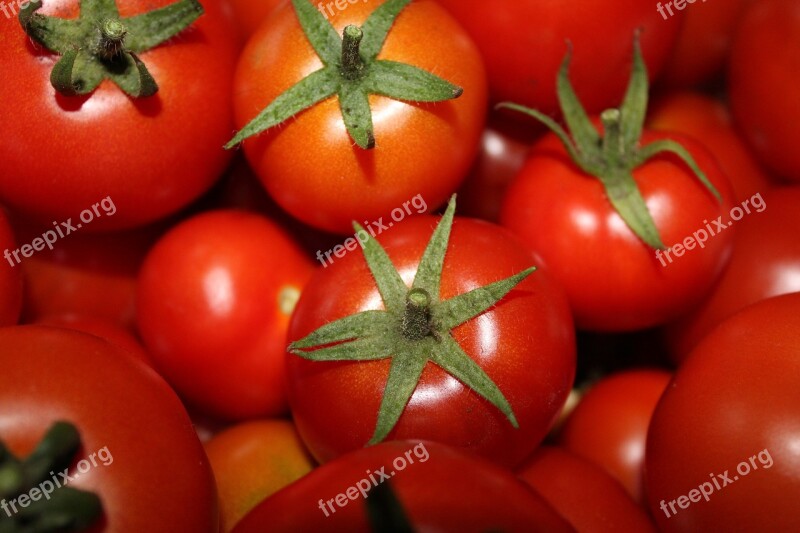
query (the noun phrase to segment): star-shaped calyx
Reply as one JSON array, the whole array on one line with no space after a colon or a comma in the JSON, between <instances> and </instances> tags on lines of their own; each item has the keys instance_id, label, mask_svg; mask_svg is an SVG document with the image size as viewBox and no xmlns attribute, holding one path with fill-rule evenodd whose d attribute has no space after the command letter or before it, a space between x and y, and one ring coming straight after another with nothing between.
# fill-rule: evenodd
<instances>
[{"instance_id":1,"label":"star-shaped calyx","mask_svg":"<svg viewBox=\"0 0 800 533\"><path fill-rule=\"evenodd\" d=\"M225 147L230 149L248 138L275 126L302 111L334 95L338 96L342 116L349 135L360 148L370 149L375 146L372 117L368 96L372 94L385 96L397 100L419 102L437 102L460 97L462 89L432 74L411 65L393 61L376 59L397 16L413 0L390 0L378 7L361 27L350 25L344 28L341 38L327 18L307 0L291 0L299 22L308 40L324 65L322 69L314 72L281 94L239 132Z\"/></svg>"},{"instance_id":2,"label":"star-shaped calyx","mask_svg":"<svg viewBox=\"0 0 800 533\"><path fill-rule=\"evenodd\" d=\"M35 0L20 11L19 18L21 25L30 37L48 49L62 56L52 70L50 79L53 86L59 93L69 96L91 93L105 79L109 79L131 97L146 97L157 93L158 85L138 55L166 41L190 25L203 13L203 9L197 0L184 0L150 12L127 18L120 17L115 0L80 0L80 17L73 20L42 15L35 12L43 6L41 0Z\"/></svg>"},{"instance_id":3,"label":"star-shaped calyx","mask_svg":"<svg viewBox=\"0 0 800 533\"><path fill-rule=\"evenodd\" d=\"M499 388L477 363L465 353L450 333L452 329L468 321L494 306L509 292L534 271L533 267L505 279L446 300L440 300L440 282L455 209L454 196L432 236L421 259L411 288L406 286L384 249L374 238L368 237L362 245L364 255L386 309L365 311L326 324L304 338L291 344L288 349L294 354L313 361L364 361L392 359L374 433L368 444L374 444L383 440L396 424L418 384L426 365L430 362L440 367L498 408L514 427L518 427L512 408ZM354 223L355 231L362 231L361 225Z\"/></svg>"}]
</instances>

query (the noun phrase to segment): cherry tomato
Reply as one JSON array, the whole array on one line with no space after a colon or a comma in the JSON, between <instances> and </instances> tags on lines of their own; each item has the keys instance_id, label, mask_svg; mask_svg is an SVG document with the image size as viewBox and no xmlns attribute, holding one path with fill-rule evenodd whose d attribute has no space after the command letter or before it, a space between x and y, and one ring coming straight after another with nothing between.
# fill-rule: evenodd
<instances>
[{"instance_id":1,"label":"cherry tomato","mask_svg":"<svg viewBox=\"0 0 800 533\"><path fill-rule=\"evenodd\" d=\"M13 258L9 263L5 257L0 264L0 326L15 325L19 317L22 304L22 290L23 290L21 269L14 263ZM0 248L4 252L16 249L15 238L4 211L0 206Z\"/></svg>"},{"instance_id":2,"label":"cherry tomato","mask_svg":"<svg viewBox=\"0 0 800 533\"><path fill-rule=\"evenodd\" d=\"M311 263L283 231L266 218L255 214L233 211L216 211L200 214L175 226L151 249L142 266L137 286L136 305L139 330L157 368L188 402L212 415L233 419L283 414L288 409L284 379L284 359L289 318L302 288L313 271Z\"/></svg>"}]
</instances>

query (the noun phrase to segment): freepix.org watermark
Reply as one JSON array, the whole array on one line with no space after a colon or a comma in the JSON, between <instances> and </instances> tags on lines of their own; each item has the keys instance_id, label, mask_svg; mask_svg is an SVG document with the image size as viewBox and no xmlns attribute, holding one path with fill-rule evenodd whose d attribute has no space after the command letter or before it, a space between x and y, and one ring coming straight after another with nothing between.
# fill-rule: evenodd
<instances>
[{"instance_id":1,"label":"freepix.org watermark","mask_svg":"<svg viewBox=\"0 0 800 533\"><path fill-rule=\"evenodd\" d=\"M10 500L3 499L0 503L0 507L6 514L10 518L22 509L28 507L31 503L43 499L50 500L52 494L57 488L62 488L99 465L108 466L112 464L114 460L110 450L105 446L78 462L75 468L77 472L70 476L68 468L60 472L49 471L52 478L43 481L36 487L31 488L28 492Z\"/></svg>"},{"instance_id":2,"label":"freepix.org watermark","mask_svg":"<svg viewBox=\"0 0 800 533\"><path fill-rule=\"evenodd\" d=\"M674 16L673 7L677 10L680 11L686 8L688 4L692 4L699 0L668 0L662 6L662 2L658 2L656 6L657 11L660 13L664 20L668 20L668 18ZM704 3L708 0L700 0Z\"/></svg>"},{"instance_id":3,"label":"freepix.org watermark","mask_svg":"<svg viewBox=\"0 0 800 533\"><path fill-rule=\"evenodd\" d=\"M324 514L326 518L337 511L334 502L338 508L344 508L350 501L354 501L361 495L364 499L368 498L369 491L392 477L407 467L415 463L415 457L421 463L426 462L430 457L424 443L419 443L392 461L392 466L396 469L386 473L386 465L374 471L366 470L366 477L336 496L326 501L320 499L318 503L319 508Z\"/></svg>"},{"instance_id":4,"label":"freepix.org watermark","mask_svg":"<svg viewBox=\"0 0 800 533\"><path fill-rule=\"evenodd\" d=\"M757 193L750 198L744 200L740 206L734 206L729 213L731 220L727 222L723 222L723 216L720 216L715 220L711 222L704 220L705 228L699 229L679 243L666 250L655 250L655 256L660 262L663 267L665 267L673 262L672 253L676 257L682 257L686 252L694 249L699 246L702 250L709 238L713 237L732 226L734 222L741 220L746 214L750 214L754 211L760 213L764 211L767 206L760 193Z\"/></svg>"},{"instance_id":5,"label":"freepix.org watermark","mask_svg":"<svg viewBox=\"0 0 800 533\"><path fill-rule=\"evenodd\" d=\"M336 1L320 2L317 4L317 8L325 17L327 19L338 11L344 11L350 4L354 4L360 1L361 2L365 3L369 0L334 0ZM336 11L333 8L335 7Z\"/></svg>"},{"instance_id":6,"label":"freepix.org watermark","mask_svg":"<svg viewBox=\"0 0 800 533\"><path fill-rule=\"evenodd\" d=\"M394 222L387 222L385 225L382 217L371 223L363 222L366 229L358 232L352 237L345 240L343 245L337 245L331 250L324 252L317 250L316 257L325 268L335 260L330 256L332 255L342 259L348 251L356 251L359 247L359 243L363 244L370 236L375 237L393 226L395 222L400 222L408 215L413 214L411 208L414 207L417 214L423 214L427 209L427 205L421 194L418 194L411 199L403 203L401 207L393 209L390 215Z\"/></svg>"},{"instance_id":7,"label":"freepix.org watermark","mask_svg":"<svg viewBox=\"0 0 800 533\"><path fill-rule=\"evenodd\" d=\"M675 516L681 509L686 509L693 503L697 503L703 498L707 503L713 493L720 490L746 476L752 471L758 470L760 464L765 469L771 468L774 462L767 448L739 463L736 468L738 475L734 474L732 479L727 469L723 474L709 474L711 480L700 484L697 488L690 490L687 495L682 495L668 502L661 500L660 507L668 518ZM757 458L759 465L755 463Z\"/></svg>"},{"instance_id":8,"label":"freepix.org watermark","mask_svg":"<svg viewBox=\"0 0 800 533\"><path fill-rule=\"evenodd\" d=\"M73 224L71 216L64 222L59 223L52 221L54 229L45 231L41 236L34 238L32 242L14 250L5 249L4 257L12 267L20 264L23 258L29 258L36 252L41 251L46 247L51 250L59 238L63 238L83 227L83 224L87 224L104 215L113 216L116 212L116 207L111 197L107 197L82 211L79 216L80 221Z\"/></svg>"}]
</instances>

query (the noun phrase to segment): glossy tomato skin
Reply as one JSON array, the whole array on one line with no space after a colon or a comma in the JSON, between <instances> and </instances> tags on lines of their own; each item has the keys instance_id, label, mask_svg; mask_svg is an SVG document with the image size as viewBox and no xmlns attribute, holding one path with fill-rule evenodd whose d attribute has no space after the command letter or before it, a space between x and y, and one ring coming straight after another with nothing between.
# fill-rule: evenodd
<instances>
[{"instance_id":1,"label":"glossy tomato skin","mask_svg":"<svg viewBox=\"0 0 800 533\"><path fill-rule=\"evenodd\" d=\"M346 531L350 533L367 533L373 531L366 517L365 500L357 489L351 498L344 497L345 507L338 507L335 502L337 495L351 496L346 491L360 483L369 496L370 472L377 483L389 483L415 531L476 533L490 531L501 531L510 533L574 531L541 497L506 470L460 450L432 442L408 441L386 442L350 453L325 465L261 503L234 529L235 533L260 533L267 531L274 533L307 533L323 531ZM378 472L392 478L385 482ZM335 513L326 505L330 498Z\"/></svg>"},{"instance_id":2,"label":"glossy tomato skin","mask_svg":"<svg viewBox=\"0 0 800 533\"><path fill-rule=\"evenodd\" d=\"M800 294L795 293L769 299L749 307L724 322L701 342L678 370L656 409L648 432L645 479L650 509L662 531L797 531L800 527L797 502L800 497L800 456L797 452L797 429L800 425L800 360L797 356L800 345ZM703 484L710 496L680 508L676 499ZM674 500L676 513L668 505ZM662 499L667 510L661 508Z\"/></svg>"},{"instance_id":3,"label":"glossy tomato skin","mask_svg":"<svg viewBox=\"0 0 800 533\"><path fill-rule=\"evenodd\" d=\"M515 430L498 409L434 364L429 363L389 439L424 438L464 448L508 466L517 465L536 447L556 418L571 388L575 369L574 330L562 289L555 284L543 268L521 283L494 308L452 330L452 334L463 350L482 367L507 398L520 425ZM363 447L373 435L390 365L389 359L364 362L313 362L288 354L289 401L301 437L317 460L323 463L346 452ZM483 221L457 218L453 226L442 277L441 298L446 299L505 278L541 262L503 229ZM291 321L288 337L291 342L303 337L324 324L361 311L383 308L382 300L361 251L354 251L317 273L303 293ZM377 236L408 286L438 219L426 216L415 216Z\"/></svg>"},{"instance_id":4,"label":"glossy tomato skin","mask_svg":"<svg viewBox=\"0 0 800 533\"><path fill-rule=\"evenodd\" d=\"M589 533L596 533L624 531L630 532L655 533L654 525L644 510L634 502L619 483L596 465L559 448L548 446L541 446L525 463L517 472L518 476L535 490L578 531Z\"/></svg>"},{"instance_id":5,"label":"glossy tomato skin","mask_svg":"<svg viewBox=\"0 0 800 533\"><path fill-rule=\"evenodd\" d=\"M137 325L157 368L188 402L209 414L228 419L238 419L282 414L288 410L284 379L284 358L289 317L301 290L313 271L312 263L283 231L268 219L258 215L230 210L207 212L186 220L172 229L151 249L141 269L137 289Z\"/></svg>"},{"instance_id":6,"label":"glossy tomato skin","mask_svg":"<svg viewBox=\"0 0 800 533\"><path fill-rule=\"evenodd\" d=\"M800 103L796 89L800 84L800 25L800 4L792 0L762 0L754 3L745 13L737 30L730 58L728 87L732 111L740 129L764 166L781 177L794 182L800 181L800 155L797 150L800 139Z\"/></svg>"},{"instance_id":7,"label":"glossy tomato skin","mask_svg":"<svg viewBox=\"0 0 800 533\"><path fill-rule=\"evenodd\" d=\"M755 199L762 212L755 211L738 223L734 249L731 260L711 293L700 305L674 323L665 328L665 338L674 360L680 362L684 360L694 346L717 325L744 307L770 297L800 291L800 193L800 186L773 188Z\"/></svg>"},{"instance_id":8,"label":"glossy tomato skin","mask_svg":"<svg viewBox=\"0 0 800 533\"><path fill-rule=\"evenodd\" d=\"M599 466L619 482L636 502L646 505L643 483L643 472L647 431L654 410L672 376L669 372L652 369L641 369L620 372L605 378L592 387L583 397L567 419L558 437L558 443L566 450Z\"/></svg>"},{"instance_id":9,"label":"glossy tomato skin","mask_svg":"<svg viewBox=\"0 0 800 533\"><path fill-rule=\"evenodd\" d=\"M16 325L21 310L23 289L21 268L15 264L11 264L4 258L0 258L0 314L0 326ZM4 211L0 206L0 255L7 250L16 250L15 237Z\"/></svg>"},{"instance_id":10,"label":"glossy tomato skin","mask_svg":"<svg viewBox=\"0 0 800 533\"><path fill-rule=\"evenodd\" d=\"M315 227L337 233L352 233L352 220L373 221L420 194L430 210L439 206L460 186L475 155L484 123L487 95L484 68L479 53L462 28L433 0L419 0L410 4L398 17L378 58L408 63L431 72L465 89L458 99L432 104L405 103L379 96L370 96L376 143L374 150L363 150L356 146L346 131L336 97L323 101L279 126L244 142L245 155L271 196L291 215ZM288 5L263 24L244 49L237 68L234 96L236 124L240 129L284 91L323 65L300 28L294 11ZM347 24L362 24L382 0L355 3L329 17L339 34Z\"/></svg>"},{"instance_id":11,"label":"glossy tomato skin","mask_svg":"<svg viewBox=\"0 0 800 533\"><path fill-rule=\"evenodd\" d=\"M634 31L642 28L641 41L643 55L652 80L660 71L671 50L681 23L682 12L664 21L651 3L637 0L622 0L611 3L600 0L541 1L537 0L495 0L490 7L478 0L438 0L463 24L478 45L487 65L492 101L511 101L537 109L546 114L559 113L559 108L555 90L557 73L567 50L566 40L573 44L573 57L570 70L570 79L579 97L590 113L598 113L607 108L617 106L624 94L631 67Z\"/></svg>"},{"instance_id":12,"label":"glossy tomato skin","mask_svg":"<svg viewBox=\"0 0 800 533\"><path fill-rule=\"evenodd\" d=\"M0 37L0 73L15 87L5 97L0 116L6 138L15 140L0 145L0 197L10 206L49 225L53 221L76 220L81 211L110 196L118 211L83 225L82 231L128 228L146 223L178 210L205 191L224 169L230 156L222 147L232 130L231 86L237 48L233 32L221 11L219 0L203 1L205 12L191 27L164 44L140 55L159 86L159 93L149 98L131 99L110 81L104 81L90 96L66 97L56 93L50 83L50 71L59 57L32 43L17 21L7 21ZM118 3L121 17L129 17L171 4L173 0L133 0ZM39 13L68 18L78 16L78 0L55 0L45 3Z\"/></svg>"},{"instance_id":13,"label":"glossy tomato skin","mask_svg":"<svg viewBox=\"0 0 800 533\"><path fill-rule=\"evenodd\" d=\"M0 427L3 442L18 456L30 454L54 421L65 420L76 425L83 445L76 462L106 447L109 459L76 476L70 487L95 492L101 499L105 515L103 532L147 531L156 533L177 531L216 532L218 524L216 493L212 471L186 412L176 395L156 373L106 341L88 334L43 326L18 326L0 329Z\"/></svg>"},{"instance_id":14,"label":"glossy tomato skin","mask_svg":"<svg viewBox=\"0 0 800 533\"><path fill-rule=\"evenodd\" d=\"M527 246L541 257L544 265L566 289L578 328L587 330L618 331L641 329L663 323L678 316L700 300L720 273L730 255L733 229L727 229L708 239L703 249L684 250L683 255L657 258L655 252L640 240L613 209L599 180L583 173L569 159L561 143L551 133L533 147L526 165L508 189L501 212L501 223L516 233ZM664 138L676 139L687 148L723 197L721 205L700 183L683 163L673 156L661 154L634 171L633 175L664 242L669 247L681 243L722 214L725 223L731 206L732 191L714 159L702 146L687 138L646 131L642 145Z\"/></svg>"}]
</instances>

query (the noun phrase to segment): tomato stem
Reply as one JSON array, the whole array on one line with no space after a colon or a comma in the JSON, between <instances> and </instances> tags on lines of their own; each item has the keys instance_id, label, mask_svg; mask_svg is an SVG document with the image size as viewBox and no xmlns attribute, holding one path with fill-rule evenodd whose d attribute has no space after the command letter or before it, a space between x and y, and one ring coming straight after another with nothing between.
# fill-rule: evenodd
<instances>
[{"instance_id":1,"label":"tomato stem","mask_svg":"<svg viewBox=\"0 0 800 533\"><path fill-rule=\"evenodd\" d=\"M127 30L123 24L118 20L110 19L101 24L99 31L100 35L97 50L97 55L105 59L110 60L117 58L124 51L124 41L127 34Z\"/></svg>"},{"instance_id":2,"label":"tomato stem","mask_svg":"<svg viewBox=\"0 0 800 533\"><path fill-rule=\"evenodd\" d=\"M365 64L360 54L360 45L363 38L363 32L358 26L352 25L348 25L344 30L342 44L342 65L341 70L344 77L349 80L355 80L361 77L365 68Z\"/></svg>"},{"instance_id":3,"label":"tomato stem","mask_svg":"<svg viewBox=\"0 0 800 533\"><path fill-rule=\"evenodd\" d=\"M427 291L417 288L409 291L406 297L406 306L403 317L401 329L404 336L410 340L419 340L432 334L431 317L431 298Z\"/></svg>"}]
</instances>

